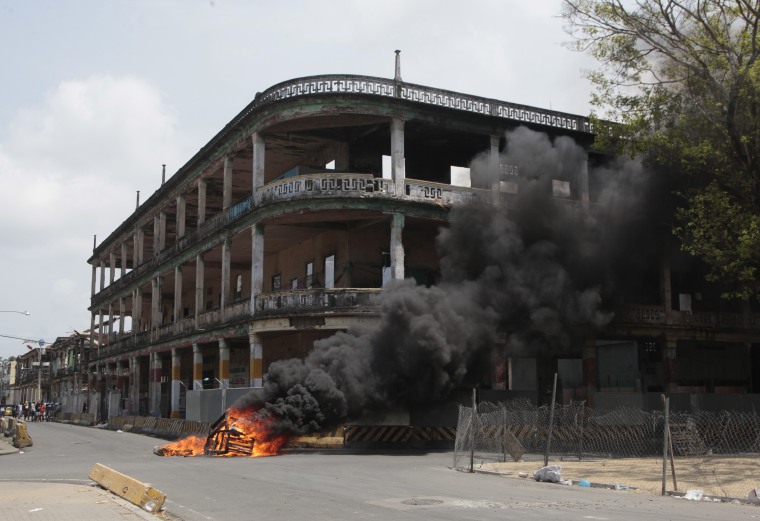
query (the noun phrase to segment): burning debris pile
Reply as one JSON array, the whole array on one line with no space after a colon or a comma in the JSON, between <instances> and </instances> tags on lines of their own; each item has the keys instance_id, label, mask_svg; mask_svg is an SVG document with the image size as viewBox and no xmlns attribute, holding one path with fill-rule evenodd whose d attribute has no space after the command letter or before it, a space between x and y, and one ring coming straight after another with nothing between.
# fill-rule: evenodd
<instances>
[{"instance_id":1,"label":"burning debris pile","mask_svg":"<svg viewBox=\"0 0 760 521\"><path fill-rule=\"evenodd\" d=\"M157 448L154 453L161 456L197 456L201 455L220 456L237 456L256 457L276 455L287 440L287 436L282 434L273 434L271 427L271 420L258 414L258 410L251 408L243 409L234 407L227 410L211 427L208 437L191 436Z\"/></svg>"}]
</instances>

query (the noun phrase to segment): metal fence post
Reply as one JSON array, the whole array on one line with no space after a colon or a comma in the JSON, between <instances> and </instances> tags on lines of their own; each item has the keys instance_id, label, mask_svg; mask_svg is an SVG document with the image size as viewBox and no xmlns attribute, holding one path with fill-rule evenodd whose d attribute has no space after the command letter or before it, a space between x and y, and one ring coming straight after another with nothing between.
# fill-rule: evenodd
<instances>
[{"instance_id":1,"label":"metal fence post","mask_svg":"<svg viewBox=\"0 0 760 521\"><path fill-rule=\"evenodd\" d=\"M669 442L669 398L662 394L661 397L664 407L663 445L662 479L661 495L666 495L666 479Z\"/></svg>"},{"instance_id":2,"label":"metal fence post","mask_svg":"<svg viewBox=\"0 0 760 521\"><path fill-rule=\"evenodd\" d=\"M549 451L550 453L553 428L553 424L554 414L556 399L557 377L557 373L555 372L554 377L551 406L549 420L549 429L547 439L547 443L545 456L544 461L544 466L548 466Z\"/></svg>"}]
</instances>

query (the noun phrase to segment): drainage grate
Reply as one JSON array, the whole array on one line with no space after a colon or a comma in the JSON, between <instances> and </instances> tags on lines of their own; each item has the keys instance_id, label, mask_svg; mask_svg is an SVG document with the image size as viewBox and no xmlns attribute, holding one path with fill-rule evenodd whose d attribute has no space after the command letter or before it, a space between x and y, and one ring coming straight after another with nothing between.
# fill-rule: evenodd
<instances>
[{"instance_id":1,"label":"drainage grate","mask_svg":"<svg viewBox=\"0 0 760 521\"><path fill-rule=\"evenodd\" d=\"M418 498L414 498L402 501L401 503L407 505L423 506L434 505L443 503L443 501L438 499Z\"/></svg>"}]
</instances>

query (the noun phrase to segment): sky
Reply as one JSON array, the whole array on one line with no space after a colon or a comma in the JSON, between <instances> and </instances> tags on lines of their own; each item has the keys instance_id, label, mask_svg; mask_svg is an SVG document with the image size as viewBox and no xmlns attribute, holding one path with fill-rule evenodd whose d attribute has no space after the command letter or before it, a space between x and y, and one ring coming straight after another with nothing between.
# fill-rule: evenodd
<instances>
[{"instance_id":1,"label":"sky","mask_svg":"<svg viewBox=\"0 0 760 521\"><path fill-rule=\"evenodd\" d=\"M470 0L466 3L436 0L119 0L0 0L0 337L0 358L21 355L40 340L47 343L90 327L91 268L87 263L95 242L103 240L134 211L137 190L143 202L160 186L163 163L170 177L261 91L284 80L319 74L350 74L393 78L396 48L401 50L401 76L404 81L458 92L588 116L591 88L583 73L595 67L590 57L565 48L570 39L560 18L561 0Z\"/></svg>"}]
</instances>

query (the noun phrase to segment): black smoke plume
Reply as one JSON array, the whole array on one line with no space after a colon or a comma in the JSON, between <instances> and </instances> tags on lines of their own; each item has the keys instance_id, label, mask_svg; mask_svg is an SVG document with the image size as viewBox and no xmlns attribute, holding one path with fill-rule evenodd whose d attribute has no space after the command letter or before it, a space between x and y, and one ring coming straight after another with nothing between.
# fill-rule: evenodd
<instances>
[{"instance_id":1,"label":"black smoke plume","mask_svg":"<svg viewBox=\"0 0 760 521\"><path fill-rule=\"evenodd\" d=\"M602 187L590 211L583 210L577 201L561 201L552 196L554 180L573 181L568 185L576 187L586 152L566 136L551 141L546 135L520 128L506 135L506 146L499 163L519 166L519 175L513 177L518 193L505 208L478 203L451 209L449 226L441 229L437 239L441 271L440 283L432 287L417 286L410 279L389 284L377 298L381 318L375 327L357 327L316 342L307 358L278 361L270 364L262 390L244 397L237 406L260 406L258 414L273 418L277 429L297 433L312 432L366 412L434 404L468 380L477 381L498 337L505 339L505 349L512 353L562 352L571 346L570 327L601 328L614 317L605 307L605 295L613 294L618 276L609 263L621 256L618 233L646 215L639 204L646 176L638 163L630 161L609 166L595 178ZM491 186L496 169L488 157L478 157L472 163L472 180Z\"/></svg>"}]
</instances>

